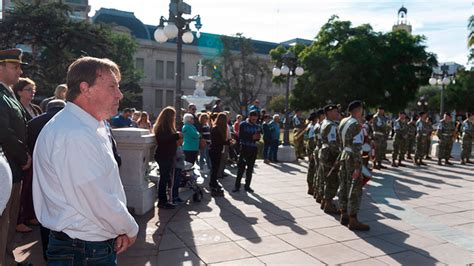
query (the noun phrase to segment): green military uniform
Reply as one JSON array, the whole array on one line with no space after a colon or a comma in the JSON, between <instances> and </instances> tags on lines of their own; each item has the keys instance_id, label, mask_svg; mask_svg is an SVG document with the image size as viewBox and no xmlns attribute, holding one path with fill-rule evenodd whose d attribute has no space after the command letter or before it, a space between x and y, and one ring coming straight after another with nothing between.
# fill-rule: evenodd
<instances>
[{"instance_id":1,"label":"green military uniform","mask_svg":"<svg viewBox=\"0 0 474 266\"><path fill-rule=\"evenodd\" d=\"M315 126L315 131L314 129L316 144L315 148L313 151L313 156L315 164L315 172L313 176L314 198L315 196L317 203L321 203L322 198L323 194L323 188L320 170L320 166L319 151L322 147L321 130L321 123L319 120L318 122Z\"/></svg>"},{"instance_id":2,"label":"green military uniform","mask_svg":"<svg viewBox=\"0 0 474 266\"><path fill-rule=\"evenodd\" d=\"M428 135L424 138L426 138L426 141L427 145L425 146L424 157L425 155L427 159L431 159L430 158L429 154L430 156L431 142L432 138L433 128L432 122L428 121L426 123L428 124L429 130Z\"/></svg>"},{"instance_id":3,"label":"green military uniform","mask_svg":"<svg viewBox=\"0 0 474 266\"><path fill-rule=\"evenodd\" d=\"M455 131L455 127L453 123L452 122L448 122L443 119L439 122L437 130L437 134L439 141L438 164L441 164L441 159L445 159L446 164L451 164L449 161L453 143L453 139Z\"/></svg>"},{"instance_id":4,"label":"green military uniform","mask_svg":"<svg viewBox=\"0 0 474 266\"><path fill-rule=\"evenodd\" d=\"M417 131L416 126L416 121L413 120L408 123L408 129L407 136L408 134L407 141L407 159L412 159L411 155L414 153L414 149L416 140L416 135Z\"/></svg>"},{"instance_id":5,"label":"green military uniform","mask_svg":"<svg viewBox=\"0 0 474 266\"><path fill-rule=\"evenodd\" d=\"M349 229L354 230L369 230L368 225L360 224L357 220L357 214L360 208L362 196L363 177L362 174L355 178L353 178L353 173L357 170L361 173L362 167L362 161L361 150L364 139L364 135L362 131L362 126L356 119L351 116L342 120L339 126L338 130L343 149L341 154L340 161L341 162L339 176L340 181L339 202L341 210L341 224L345 223L344 219L347 219L347 212L349 215ZM354 224L351 222L355 220Z\"/></svg>"},{"instance_id":6,"label":"green military uniform","mask_svg":"<svg viewBox=\"0 0 474 266\"><path fill-rule=\"evenodd\" d=\"M427 138L431 133L432 129L431 125L426 121L421 118L416 122L416 144L414 160L414 164L417 165L427 165L422 161L426 154L425 153L428 148L427 148L430 144L429 138Z\"/></svg>"},{"instance_id":7,"label":"green military uniform","mask_svg":"<svg viewBox=\"0 0 474 266\"><path fill-rule=\"evenodd\" d=\"M474 123L468 119L467 119L463 121L461 130L462 134L461 141L462 141L461 162L463 164L467 163L465 162L470 162L470 158L472 151L472 147L474 132Z\"/></svg>"},{"instance_id":8,"label":"green military uniform","mask_svg":"<svg viewBox=\"0 0 474 266\"><path fill-rule=\"evenodd\" d=\"M299 117L295 114L292 119L293 127L294 125L294 131L293 129L294 136L293 140L295 148L295 154L298 160L304 158L305 154L304 140L305 120L303 117Z\"/></svg>"},{"instance_id":9,"label":"green military uniform","mask_svg":"<svg viewBox=\"0 0 474 266\"><path fill-rule=\"evenodd\" d=\"M339 148L340 146L337 131L338 124L335 122L326 118L322 123L321 127L321 131L322 147L319 152L320 165L321 171L321 178L323 184L322 195L325 201L324 210L327 213L333 214L337 213L337 209L332 205L332 199L336 196L339 185L337 171L331 171L331 168L334 166L339 155Z\"/></svg>"},{"instance_id":10,"label":"green military uniform","mask_svg":"<svg viewBox=\"0 0 474 266\"><path fill-rule=\"evenodd\" d=\"M314 188L313 181L316 170L315 166L316 164L313 153L315 148L316 148L316 140L314 131L317 123L309 123L306 129L308 138L308 140L306 149L308 156L309 163L308 167L307 178L308 190L308 194L313 195L314 193Z\"/></svg>"},{"instance_id":11,"label":"green military uniform","mask_svg":"<svg viewBox=\"0 0 474 266\"><path fill-rule=\"evenodd\" d=\"M402 121L399 117L394 123L394 128L395 132L393 145L392 162L392 166L397 166L395 162L395 160L399 160L398 166L403 166L402 162L404 158L404 156L406 152L408 136L408 124L404 121Z\"/></svg>"},{"instance_id":12,"label":"green military uniform","mask_svg":"<svg viewBox=\"0 0 474 266\"><path fill-rule=\"evenodd\" d=\"M385 157L387 147L387 143L388 135L390 131L390 128L388 124L388 118L378 113L374 115L374 119L373 126L374 134L375 156L376 168L380 168L382 161Z\"/></svg>"}]
</instances>

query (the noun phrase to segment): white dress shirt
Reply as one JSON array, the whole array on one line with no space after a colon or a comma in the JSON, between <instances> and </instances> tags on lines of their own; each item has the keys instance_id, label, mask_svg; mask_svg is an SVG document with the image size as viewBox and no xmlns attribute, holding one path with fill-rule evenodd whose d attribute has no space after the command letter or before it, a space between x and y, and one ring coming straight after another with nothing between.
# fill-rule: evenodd
<instances>
[{"instance_id":1,"label":"white dress shirt","mask_svg":"<svg viewBox=\"0 0 474 266\"><path fill-rule=\"evenodd\" d=\"M54 231L62 231L71 237L87 241L102 241L114 238L124 233L130 237L136 236L138 232L138 225L126 208L126 198L119 174L119 170L113 154L111 143L103 121L99 121L75 104L68 102L63 110L50 120L42 130L36 143L33 156L33 197L36 216L42 225Z\"/></svg>"}]
</instances>

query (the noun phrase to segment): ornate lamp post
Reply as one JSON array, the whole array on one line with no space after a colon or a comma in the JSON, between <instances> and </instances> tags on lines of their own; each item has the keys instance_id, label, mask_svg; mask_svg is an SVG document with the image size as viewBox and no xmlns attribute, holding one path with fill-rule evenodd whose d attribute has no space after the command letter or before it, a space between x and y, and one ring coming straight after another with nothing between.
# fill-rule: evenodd
<instances>
[{"instance_id":1,"label":"ornate lamp post","mask_svg":"<svg viewBox=\"0 0 474 266\"><path fill-rule=\"evenodd\" d=\"M425 97L426 96L421 96L417 103L417 105L420 109L420 110L424 111L426 110L428 106L428 102Z\"/></svg>"},{"instance_id":2,"label":"ornate lamp post","mask_svg":"<svg viewBox=\"0 0 474 266\"><path fill-rule=\"evenodd\" d=\"M290 121L289 112L290 114L289 107L289 97L290 81L291 77L300 76L304 74L304 69L300 66L298 66L297 58L295 54L291 52L286 52L288 53L283 54L281 60L277 62L275 66L272 71L273 77L286 76L286 86L285 109L285 116L284 135L283 146L290 147L289 137Z\"/></svg>"},{"instance_id":3,"label":"ornate lamp post","mask_svg":"<svg viewBox=\"0 0 474 266\"><path fill-rule=\"evenodd\" d=\"M448 73L449 67L445 64L443 64L440 68L442 72L443 73L437 74L438 73L433 73L431 78L429 80L429 84L433 86L437 85L441 86L440 89L441 89L440 102L440 117L442 117L444 113L444 94L445 86L450 84L452 81L453 85L455 82L454 78L456 74L450 74Z\"/></svg>"},{"instance_id":4,"label":"ornate lamp post","mask_svg":"<svg viewBox=\"0 0 474 266\"><path fill-rule=\"evenodd\" d=\"M181 105L182 89L181 87L182 71L181 67L182 63L182 48L183 42L188 44L193 42L194 36L190 29L190 24L195 21L195 27L197 30L196 37L200 38L200 30L202 26L199 14L189 19L187 19L182 17L183 14L191 15L191 6L180 0L171 0L169 6L169 18L167 19L161 15L160 23L154 33L154 37L157 42L162 43L169 41L167 40L176 38L177 48L176 72L175 76L176 80L176 91L175 104L177 116L177 122L181 121Z\"/></svg>"}]
</instances>

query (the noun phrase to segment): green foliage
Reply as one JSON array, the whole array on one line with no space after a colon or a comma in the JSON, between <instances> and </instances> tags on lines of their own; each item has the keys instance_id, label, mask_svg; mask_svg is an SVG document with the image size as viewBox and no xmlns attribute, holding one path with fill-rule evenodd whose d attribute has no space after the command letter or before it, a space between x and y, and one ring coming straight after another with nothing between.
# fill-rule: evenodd
<instances>
[{"instance_id":1,"label":"green foliage","mask_svg":"<svg viewBox=\"0 0 474 266\"><path fill-rule=\"evenodd\" d=\"M35 4L20 4L14 10L8 13L0 23L0 48L2 49L14 47L19 44L31 46L32 53L25 53L25 58L29 65L24 68L24 75L33 79L37 84L37 94L41 96L50 96L58 84L65 83L68 66L79 57L87 55L96 57L109 58L120 66L122 74L121 86L125 97L123 103L129 106L141 106L139 96L141 89L137 84L140 78L139 73L135 70L133 56L137 48L136 42L126 35L115 33L107 26L92 24L86 21L76 21L69 18L70 11L67 5L61 3Z\"/></svg>"},{"instance_id":2,"label":"green foliage","mask_svg":"<svg viewBox=\"0 0 474 266\"><path fill-rule=\"evenodd\" d=\"M321 107L331 102L346 105L353 100L358 99L363 100L367 107L375 107L382 103L388 111L397 111L403 109L410 100L414 98L419 87L427 83L431 73L431 67L436 65L436 59L434 55L425 51L424 36L412 36L404 31L398 31L386 33L375 32L369 24L353 27L350 21L340 21L337 16L332 16L329 20L321 29L313 43L297 54L305 70L304 75L299 78L294 90L291 104L295 107L306 110ZM279 51L271 51L275 54Z\"/></svg>"},{"instance_id":3,"label":"green foliage","mask_svg":"<svg viewBox=\"0 0 474 266\"><path fill-rule=\"evenodd\" d=\"M470 15L472 16L469 18L468 26L468 30L470 31L470 33L468 37L468 46L470 49L469 61L474 61L474 15Z\"/></svg>"},{"instance_id":4,"label":"green foliage","mask_svg":"<svg viewBox=\"0 0 474 266\"><path fill-rule=\"evenodd\" d=\"M245 37L241 34L237 34L235 37L221 36L222 48L218 57L205 60L204 64L208 69L212 70L212 84L209 90L209 94L223 98L225 104L233 110L240 110L242 102L244 106L256 99L264 87L265 76L269 73L268 67L264 60L254 56L254 48L251 39Z\"/></svg>"},{"instance_id":5,"label":"green foliage","mask_svg":"<svg viewBox=\"0 0 474 266\"><path fill-rule=\"evenodd\" d=\"M278 113L284 113L285 107L285 96L283 95L277 95L273 97L272 98L272 99L267 103L266 108L270 111Z\"/></svg>"}]
</instances>

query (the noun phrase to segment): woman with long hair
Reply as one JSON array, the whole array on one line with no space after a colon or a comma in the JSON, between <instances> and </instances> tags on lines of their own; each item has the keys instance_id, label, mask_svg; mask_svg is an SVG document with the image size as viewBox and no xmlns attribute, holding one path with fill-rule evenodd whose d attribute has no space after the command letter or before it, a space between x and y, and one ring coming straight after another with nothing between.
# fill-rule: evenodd
<instances>
[{"instance_id":1,"label":"woman with long hair","mask_svg":"<svg viewBox=\"0 0 474 266\"><path fill-rule=\"evenodd\" d=\"M149 117L147 112L143 111L144 112L141 112L140 116L137 121L137 126L138 128L147 129L151 131L152 131L151 124Z\"/></svg>"},{"instance_id":2,"label":"woman with long hair","mask_svg":"<svg viewBox=\"0 0 474 266\"><path fill-rule=\"evenodd\" d=\"M211 192L213 196L223 196L223 189L217 180L218 173L221 159L224 149L224 146L230 144L227 134L228 134L227 125L227 117L226 113L222 112L218 114L211 130L211 143L209 149L209 153L211 160L211 171L210 184Z\"/></svg>"},{"instance_id":3,"label":"woman with long hair","mask_svg":"<svg viewBox=\"0 0 474 266\"><path fill-rule=\"evenodd\" d=\"M173 175L174 171L175 156L177 148L177 141L179 140L180 136L176 129L176 110L172 107L166 107L160 113L154 125L153 130L157 144L155 152L155 159L159 165L160 177L158 188L158 207L165 209L173 209L176 207L171 203L169 202L166 193L168 185Z\"/></svg>"}]
</instances>

